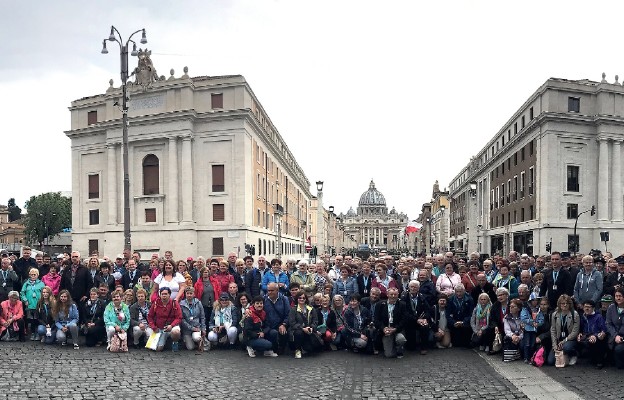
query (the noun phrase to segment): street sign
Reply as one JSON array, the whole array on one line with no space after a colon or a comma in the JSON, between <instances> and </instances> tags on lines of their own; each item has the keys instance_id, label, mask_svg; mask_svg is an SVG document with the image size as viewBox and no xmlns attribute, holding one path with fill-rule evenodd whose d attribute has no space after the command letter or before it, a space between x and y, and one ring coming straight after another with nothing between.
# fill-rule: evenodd
<instances>
[{"instance_id":1,"label":"street sign","mask_svg":"<svg viewBox=\"0 0 624 400\"><path fill-rule=\"evenodd\" d=\"M310 245L306 245L305 248L306 252L310 252L312 250L312 246Z\"/></svg>"}]
</instances>

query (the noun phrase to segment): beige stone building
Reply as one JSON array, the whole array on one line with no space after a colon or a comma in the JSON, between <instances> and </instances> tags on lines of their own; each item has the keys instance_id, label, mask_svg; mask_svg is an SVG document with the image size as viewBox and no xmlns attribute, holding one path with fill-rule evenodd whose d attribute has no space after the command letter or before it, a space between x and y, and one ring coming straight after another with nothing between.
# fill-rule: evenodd
<instances>
[{"instance_id":1,"label":"beige stone building","mask_svg":"<svg viewBox=\"0 0 624 400\"><path fill-rule=\"evenodd\" d=\"M221 256L233 251L244 257L246 244L255 246L256 255L303 255L304 241L307 236L307 217L311 198L308 179L246 80L241 75L188 77L186 67L184 75L154 82L147 88L129 85L129 163L132 246L135 251L154 252L173 251L176 258L191 256ZM121 102L121 90L112 86L104 93L71 102L71 130L64 133L71 139L72 157L72 208L73 248L85 252L97 249L102 254L118 254L123 247L123 189L121 112L116 104Z\"/></svg>"},{"instance_id":2,"label":"beige stone building","mask_svg":"<svg viewBox=\"0 0 624 400\"><path fill-rule=\"evenodd\" d=\"M454 178L449 187L451 202L449 245L456 251L478 251L489 254L506 253L512 250L530 254L546 254L546 243L552 243L552 251L574 251L576 243L579 252L586 253L593 249L606 249L599 232L610 232L608 248L619 254L624 248L624 212L622 180L622 143L624 139L624 89L618 81L608 83L604 76L601 82L586 80L549 79L537 89ZM590 211L594 205L597 212L595 216Z\"/></svg>"}]
</instances>

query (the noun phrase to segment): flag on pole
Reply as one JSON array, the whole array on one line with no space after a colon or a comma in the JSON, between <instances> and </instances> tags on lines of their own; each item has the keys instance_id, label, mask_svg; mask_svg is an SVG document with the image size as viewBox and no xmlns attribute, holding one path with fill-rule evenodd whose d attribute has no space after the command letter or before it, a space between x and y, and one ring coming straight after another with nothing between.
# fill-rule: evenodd
<instances>
[{"instance_id":1,"label":"flag on pole","mask_svg":"<svg viewBox=\"0 0 624 400\"><path fill-rule=\"evenodd\" d=\"M405 233L408 235L411 233L417 232L422 228L422 224L419 223L415 221L410 221L405 229Z\"/></svg>"}]
</instances>

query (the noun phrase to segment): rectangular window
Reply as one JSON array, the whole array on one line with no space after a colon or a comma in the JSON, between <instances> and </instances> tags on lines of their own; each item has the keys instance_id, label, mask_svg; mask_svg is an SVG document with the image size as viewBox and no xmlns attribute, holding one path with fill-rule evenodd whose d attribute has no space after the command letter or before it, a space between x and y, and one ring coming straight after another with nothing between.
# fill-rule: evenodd
<instances>
[{"instance_id":1,"label":"rectangular window","mask_svg":"<svg viewBox=\"0 0 624 400\"><path fill-rule=\"evenodd\" d=\"M524 198L525 184L525 173L523 170L520 175L520 198Z\"/></svg>"},{"instance_id":2,"label":"rectangular window","mask_svg":"<svg viewBox=\"0 0 624 400\"><path fill-rule=\"evenodd\" d=\"M524 161L525 159L525 150L524 146L521 150L521 161Z\"/></svg>"},{"instance_id":3,"label":"rectangular window","mask_svg":"<svg viewBox=\"0 0 624 400\"><path fill-rule=\"evenodd\" d=\"M221 93L215 93L211 94L211 103L212 109L222 109L223 107L223 94Z\"/></svg>"},{"instance_id":4,"label":"rectangular window","mask_svg":"<svg viewBox=\"0 0 624 400\"><path fill-rule=\"evenodd\" d=\"M224 165L212 165L212 192L224 192Z\"/></svg>"},{"instance_id":5,"label":"rectangular window","mask_svg":"<svg viewBox=\"0 0 624 400\"><path fill-rule=\"evenodd\" d=\"M156 219L156 209L154 208L148 208L146 209L145 210L145 222L148 223L153 223L157 222Z\"/></svg>"},{"instance_id":6,"label":"rectangular window","mask_svg":"<svg viewBox=\"0 0 624 400\"><path fill-rule=\"evenodd\" d=\"M91 199L97 199L100 197L99 188L99 174L90 174L92 175L88 175L88 198Z\"/></svg>"},{"instance_id":7,"label":"rectangular window","mask_svg":"<svg viewBox=\"0 0 624 400\"><path fill-rule=\"evenodd\" d=\"M511 157L507 159L507 169L510 170L511 168Z\"/></svg>"},{"instance_id":8,"label":"rectangular window","mask_svg":"<svg viewBox=\"0 0 624 400\"><path fill-rule=\"evenodd\" d=\"M514 135L518 133L518 124L516 121L514 124Z\"/></svg>"},{"instance_id":9,"label":"rectangular window","mask_svg":"<svg viewBox=\"0 0 624 400\"><path fill-rule=\"evenodd\" d=\"M498 208L499 206L499 200L500 196L499 192L499 188L500 187L496 186L496 191L495 204L495 208Z\"/></svg>"},{"instance_id":10,"label":"rectangular window","mask_svg":"<svg viewBox=\"0 0 624 400\"><path fill-rule=\"evenodd\" d=\"M534 118L534 111L533 107L530 107L529 112L529 116L530 120L533 120Z\"/></svg>"},{"instance_id":11,"label":"rectangular window","mask_svg":"<svg viewBox=\"0 0 624 400\"><path fill-rule=\"evenodd\" d=\"M88 244L89 250L89 254L98 253L99 253L99 241L96 239L89 239Z\"/></svg>"},{"instance_id":12,"label":"rectangular window","mask_svg":"<svg viewBox=\"0 0 624 400\"><path fill-rule=\"evenodd\" d=\"M507 182L506 195L506 200L508 204L510 203L511 195L511 182L510 178Z\"/></svg>"},{"instance_id":13,"label":"rectangular window","mask_svg":"<svg viewBox=\"0 0 624 400\"><path fill-rule=\"evenodd\" d=\"M97 123L97 111L89 111L88 114L88 125L95 124Z\"/></svg>"},{"instance_id":14,"label":"rectangular window","mask_svg":"<svg viewBox=\"0 0 624 400\"><path fill-rule=\"evenodd\" d=\"M213 221L224 221L224 204L213 204Z\"/></svg>"},{"instance_id":15,"label":"rectangular window","mask_svg":"<svg viewBox=\"0 0 624 400\"><path fill-rule=\"evenodd\" d=\"M513 223L517 223L517 210L514 210L513 217L514 215L513 222Z\"/></svg>"},{"instance_id":16,"label":"rectangular window","mask_svg":"<svg viewBox=\"0 0 624 400\"><path fill-rule=\"evenodd\" d=\"M518 200L518 193L519 189L518 184L518 175L514 176L514 185L513 196L513 200L516 201Z\"/></svg>"},{"instance_id":17,"label":"rectangular window","mask_svg":"<svg viewBox=\"0 0 624 400\"><path fill-rule=\"evenodd\" d=\"M521 118L521 127L524 128L526 124L525 123L525 117L524 114Z\"/></svg>"},{"instance_id":18,"label":"rectangular window","mask_svg":"<svg viewBox=\"0 0 624 400\"><path fill-rule=\"evenodd\" d=\"M568 203L567 206L567 219L576 219L578 216L578 204L572 203Z\"/></svg>"},{"instance_id":19,"label":"rectangular window","mask_svg":"<svg viewBox=\"0 0 624 400\"><path fill-rule=\"evenodd\" d=\"M567 166L567 191L572 192L579 192L579 167L577 166L569 166L571 165Z\"/></svg>"},{"instance_id":20,"label":"rectangular window","mask_svg":"<svg viewBox=\"0 0 624 400\"><path fill-rule=\"evenodd\" d=\"M506 145L505 144L505 137L503 134L501 137L502 142L502 146Z\"/></svg>"},{"instance_id":21,"label":"rectangular window","mask_svg":"<svg viewBox=\"0 0 624 400\"><path fill-rule=\"evenodd\" d=\"M503 215L505 214L501 215L501 225L503 225L504 227L505 223L505 215Z\"/></svg>"},{"instance_id":22,"label":"rectangular window","mask_svg":"<svg viewBox=\"0 0 624 400\"><path fill-rule=\"evenodd\" d=\"M532 196L534 191L534 170L532 166L530 169L529 167L529 179L528 184L529 196Z\"/></svg>"},{"instance_id":23,"label":"rectangular window","mask_svg":"<svg viewBox=\"0 0 624 400\"><path fill-rule=\"evenodd\" d=\"M217 256L224 255L224 241L222 237L212 238L212 254L213 256Z\"/></svg>"},{"instance_id":24,"label":"rectangular window","mask_svg":"<svg viewBox=\"0 0 624 400\"><path fill-rule=\"evenodd\" d=\"M529 156L532 156L534 152L534 142L532 141L530 142L529 143Z\"/></svg>"},{"instance_id":25,"label":"rectangular window","mask_svg":"<svg viewBox=\"0 0 624 400\"><path fill-rule=\"evenodd\" d=\"M261 213L260 209L257 210L257 214L256 225L259 226L260 226L261 222L261 217L260 213Z\"/></svg>"},{"instance_id":26,"label":"rectangular window","mask_svg":"<svg viewBox=\"0 0 624 400\"><path fill-rule=\"evenodd\" d=\"M514 159L514 166L517 166L518 159L517 154L517 152L515 152L513 157Z\"/></svg>"},{"instance_id":27,"label":"rectangular window","mask_svg":"<svg viewBox=\"0 0 624 400\"><path fill-rule=\"evenodd\" d=\"M579 236L577 235L568 235L568 251L573 252L578 252L579 248Z\"/></svg>"},{"instance_id":28,"label":"rectangular window","mask_svg":"<svg viewBox=\"0 0 624 400\"><path fill-rule=\"evenodd\" d=\"M529 208L529 219L532 220L534 219L534 209L533 205L530 205Z\"/></svg>"},{"instance_id":29,"label":"rectangular window","mask_svg":"<svg viewBox=\"0 0 624 400\"><path fill-rule=\"evenodd\" d=\"M572 112L579 113L580 111L580 98L578 97L569 97L568 100L568 112Z\"/></svg>"},{"instance_id":30,"label":"rectangular window","mask_svg":"<svg viewBox=\"0 0 624 400\"><path fill-rule=\"evenodd\" d=\"M494 207L495 201L495 196L494 189L491 190L490 205L490 209L491 211Z\"/></svg>"},{"instance_id":31,"label":"rectangular window","mask_svg":"<svg viewBox=\"0 0 624 400\"><path fill-rule=\"evenodd\" d=\"M525 207L521 208L521 222L524 222L525 220L525 208L523 208Z\"/></svg>"},{"instance_id":32,"label":"rectangular window","mask_svg":"<svg viewBox=\"0 0 624 400\"><path fill-rule=\"evenodd\" d=\"M89 225L99 225L99 209L94 209L96 210L89 210Z\"/></svg>"}]
</instances>

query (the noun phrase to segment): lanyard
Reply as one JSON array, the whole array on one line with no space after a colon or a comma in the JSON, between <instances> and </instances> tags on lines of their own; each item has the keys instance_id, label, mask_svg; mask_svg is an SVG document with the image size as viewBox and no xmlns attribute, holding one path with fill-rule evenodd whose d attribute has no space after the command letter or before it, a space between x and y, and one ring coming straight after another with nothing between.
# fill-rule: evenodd
<instances>
[{"instance_id":1,"label":"lanyard","mask_svg":"<svg viewBox=\"0 0 624 400\"><path fill-rule=\"evenodd\" d=\"M3 270L2 271L3 277L3 281L5 281L6 282L8 274L8 269L7 271Z\"/></svg>"},{"instance_id":2,"label":"lanyard","mask_svg":"<svg viewBox=\"0 0 624 400\"><path fill-rule=\"evenodd\" d=\"M558 277L559 272L557 271L553 271L553 283L555 283L555 285Z\"/></svg>"}]
</instances>

